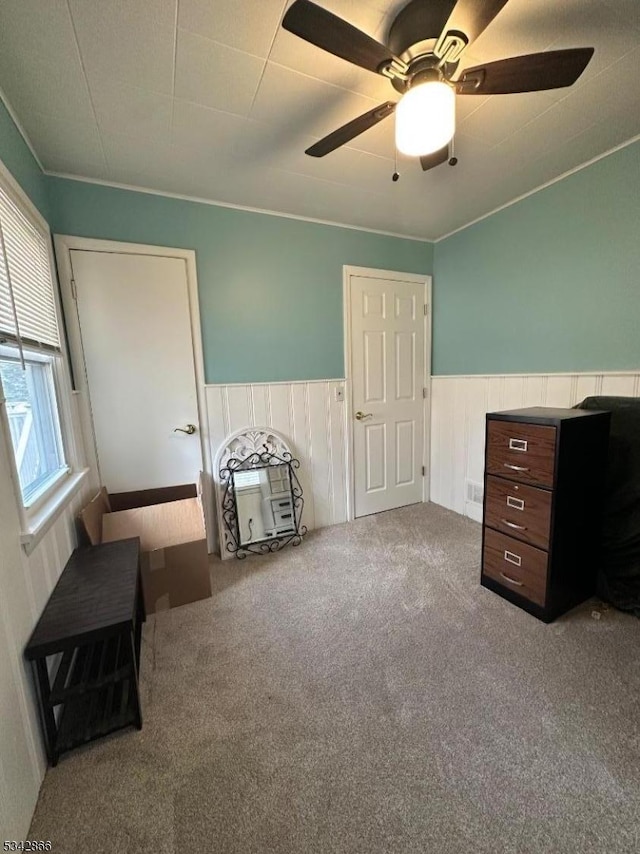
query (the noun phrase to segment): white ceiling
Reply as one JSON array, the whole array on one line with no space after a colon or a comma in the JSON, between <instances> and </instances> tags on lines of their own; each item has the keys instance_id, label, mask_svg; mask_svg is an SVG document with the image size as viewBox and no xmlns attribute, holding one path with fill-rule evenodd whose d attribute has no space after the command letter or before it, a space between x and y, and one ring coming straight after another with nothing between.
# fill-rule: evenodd
<instances>
[{"instance_id":1,"label":"white ceiling","mask_svg":"<svg viewBox=\"0 0 640 854\"><path fill-rule=\"evenodd\" d=\"M302 41L280 27L286 0L0 0L0 85L46 170L429 239L438 238L640 134L640 0L511 0L464 56L461 66L552 48L595 46L595 56L575 87L550 92L503 96L457 98L456 168L445 165L423 174L417 160L400 160L401 181L392 183L394 167L393 117L323 159L309 158L303 149L344 123L397 94L386 79L361 70ZM325 7L383 41L392 18L407 0L318 0Z\"/></svg>"}]
</instances>

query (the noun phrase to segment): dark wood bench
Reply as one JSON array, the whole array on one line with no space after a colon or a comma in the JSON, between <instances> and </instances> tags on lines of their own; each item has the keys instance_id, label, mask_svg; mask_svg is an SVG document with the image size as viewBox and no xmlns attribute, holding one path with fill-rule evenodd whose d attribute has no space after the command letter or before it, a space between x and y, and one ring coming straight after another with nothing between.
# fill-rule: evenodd
<instances>
[{"instance_id":1,"label":"dark wood bench","mask_svg":"<svg viewBox=\"0 0 640 854\"><path fill-rule=\"evenodd\" d=\"M25 657L32 663L47 756L51 765L55 766L61 753L119 729L133 725L141 730L142 718L138 686L142 624L145 618L139 570L140 541L135 538L75 550L63 571L25 649ZM54 655L58 661L47 661Z\"/></svg>"}]
</instances>

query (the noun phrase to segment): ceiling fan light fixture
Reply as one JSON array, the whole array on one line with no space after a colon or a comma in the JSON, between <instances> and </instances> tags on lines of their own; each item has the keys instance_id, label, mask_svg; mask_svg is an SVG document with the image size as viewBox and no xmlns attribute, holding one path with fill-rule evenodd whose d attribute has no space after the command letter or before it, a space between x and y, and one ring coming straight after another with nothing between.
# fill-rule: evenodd
<instances>
[{"instance_id":1,"label":"ceiling fan light fixture","mask_svg":"<svg viewBox=\"0 0 640 854\"><path fill-rule=\"evenodd\" d=\"M449 143L455 132L455 93L453 88L443 81L428 81L412 86L397 105L395 131L396 147L402 153L408 156L420 156L430 154L442 148Z\"/></svg>"}]
</instances>

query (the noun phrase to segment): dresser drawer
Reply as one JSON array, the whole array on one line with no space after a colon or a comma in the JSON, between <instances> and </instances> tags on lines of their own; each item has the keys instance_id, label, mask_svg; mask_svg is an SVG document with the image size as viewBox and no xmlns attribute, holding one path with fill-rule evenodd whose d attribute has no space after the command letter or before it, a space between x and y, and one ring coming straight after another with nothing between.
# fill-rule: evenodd
<instances>
[{"instance_id":1,"label":"dresser drawer","mask_svg":"<svg viewBox=\"0 0 640 854\"><path fill-rule=\"evenodd\" d=\"M549 487L553 485L555 461L556 427L515 422L498 420L488 420L488 427L486 468L488 473L524 482L538 484Z\"/></svg>"},{"instance_id":2,"label":"dresser drawer","mask_svg":"<svg viewBox=\"0 0 640 854\"><path fill-rule=\"evenodd\" d=\"M485 524L497 530L543 549L548 549L549 545L552 493L545 490L488 475L486 485L485 508Z\"/></svg>"},{"instance_id":3,"label":"dresser drawer","mask_svg":"<svg viewBox=\"0 0 640 854\"><path fill-rule=\"evenodd\" d=\"M277 526L288 525L293 525L293 513L291 509L287 510L289 511L274 512L274 521Z\"/></svg>"},{"instance_id":4,"label":"dresser drawer","mask_svg":"<svg viewBox=\"0 0 640 854\"><path fill-rule=\"evenodd\" d=\"M485 534L482 573L497 582L506 589L510 590L541 606L545 605L548 554L542 551L485 527Z\"/></svg>"}]
</instances>

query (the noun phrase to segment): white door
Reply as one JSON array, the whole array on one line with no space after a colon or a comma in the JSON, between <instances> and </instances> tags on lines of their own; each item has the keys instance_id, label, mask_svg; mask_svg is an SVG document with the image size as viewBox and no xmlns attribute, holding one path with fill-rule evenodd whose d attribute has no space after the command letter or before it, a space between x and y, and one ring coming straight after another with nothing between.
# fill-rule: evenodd
<instances>
[{"instance_id":1,"label":"white door","mask_svg":"<svg viewBox=\"0 0 640 854\"><path fill-rule=\"evenodd\" d=\"M350 274L350 325L355 500L354 515L358 517L423 501L424 419L425 405L423 395L426 373L425 318L426 280L385 278Z\"/></svg>"},{"instance_id":2,"label":"white door","mask_svg":"<svg viewBox=\"0 0 640 854\"><path fill-rule=\"evenodd\" d=\"M102 483L113 493L156 488L197 482L202 463L186 262L179 258L109 252L70 250L97 455ZM191 429L188 424L197 429L190 435L175 428Z\"/></svg>"}]
</instances>

